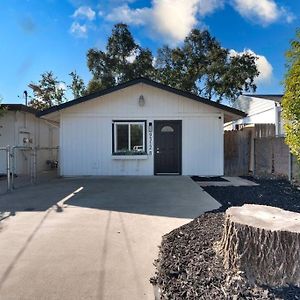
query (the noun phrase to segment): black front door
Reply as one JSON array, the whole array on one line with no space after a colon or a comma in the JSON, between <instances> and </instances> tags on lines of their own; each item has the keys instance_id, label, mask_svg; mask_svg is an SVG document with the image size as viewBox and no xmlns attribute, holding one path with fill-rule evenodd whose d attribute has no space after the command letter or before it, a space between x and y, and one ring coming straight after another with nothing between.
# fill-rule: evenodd
<instances>
[{"instance_id":1,"label":"black front door","mask_svg":"<svg viewBox=\"0 0 300 300\"><path fill-rule=\"evenodd\" d=\"M154 174L158 175L162 174L181 174L181 121L175 120L169 121L154 121Z\"/></svg>"}]
</instances>

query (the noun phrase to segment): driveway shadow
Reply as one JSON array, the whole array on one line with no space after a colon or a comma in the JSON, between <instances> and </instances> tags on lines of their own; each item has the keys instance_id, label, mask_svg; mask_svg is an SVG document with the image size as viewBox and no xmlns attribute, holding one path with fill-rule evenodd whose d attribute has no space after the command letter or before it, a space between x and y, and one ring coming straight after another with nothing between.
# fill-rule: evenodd
<instances>
[{"instance_id":1,"label":"driveway shadow","mask_svg":"<svg viewBox=\"0 0 300 300\"><path fill-rule=\"evenodd\" d=\"M104 177L83 182L84 189L74 197L64 203L70 205L105 210L130 213L170 217L183 218L194 218L207 211L218 208L220 205L208 194L204 191L188 177L166 177L143 176L139 177Z\"/></svg>"},{"instance_id":2,"label":"driveway shadow","mask_svg":"<svg viewBox=\"0 0 300 300\"><path fill-rule=\"evenodd\" d=\"M58 212L62 212L62 207L58 203L59 201L79 187L79 182L75 182L67 181L59 179L54 179L46 183L19 188L13 191L0 196L0 221L2 217L6 217L9 215L14 215L18 212L25 211L45 211L54 206L54 209Z\"/></svg>"},{"instance_id":3,"label":"driveway shadow","mask_svg":"<svg viewBox=\"0 0 300 300\"><path fill-rule=\"evenodd\" d=\"M0 202L0 212L10 212L12 215L19 211L44 211L52 207L58 212L63 212L63 207L58 203L68 195L80 187L84 187L81 191L63 202L68 205L120 212L171 217L182 218L194 218L206 211L217 209L220 205L215 200L188 177L176 176L157 177L153 176L116 176L112 177L87 177L68 179L57 179L41 184L16 190L1 197Z\"/></svg>"}]
</instances>

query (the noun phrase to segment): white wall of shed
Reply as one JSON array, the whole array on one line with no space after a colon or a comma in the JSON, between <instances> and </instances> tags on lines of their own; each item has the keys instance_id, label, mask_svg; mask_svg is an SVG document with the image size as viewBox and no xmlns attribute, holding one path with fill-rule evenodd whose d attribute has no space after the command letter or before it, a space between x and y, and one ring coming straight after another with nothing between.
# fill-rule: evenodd
<instances>
[{"instance_id":1,"label":"white wall of shed","mask_svg":"<svg viewBox=\"0 0 300 300\"><path fill-rule=\"evenodd\" d=\"M284 123L281 117L281 108L280 103L270 100L266 99L247 96L241 96L235 101L234 107L247 113L247 117L231 122L225 124L224 130L235 130L235 125L248 124L275 124L276 135L280 136L284 135Z\"/></svg>"},{"instance_id":2,"label":"white wall of shed","mask_svg":"<svg viewBox=\"0 0 300 300\"><path fill-rule=\"evenodd\" d=\"M95 175L153 175L154 169L154 154L148 155L147 159L129 160L115 160L112 155L112 121L117 120L146 120L148 124L157 120L182 120L182 174L187 175L223 175L223 111L213 107L144 84L139 84L68 108L61 111L60 124L60 171L62 176ZM141 94L145 99L145 106L140 107L137 102ZM152 140L154 146L155 135ZM150 132L147 131L147 139Z\"/></svg>"},{"instance_id":3,"label":"white wall of shed","mask_svg":"<svg viewBox=\"0 0 300 300\"><path fill-rule=\"evenodd\" d=\"M252 123L255 124L259 124L266 123L275 124L275 102L271 100L267 100L265 99L246 96L241 96L235 101L234 107L241 110L245 112L248 116L244 118L239 120L237 124L248 124Z\"/></svg>"},{"instance_id":4,"label":"white wall of shed","mask_svg":"<svg viewBox=\"0 0 300 300\"><path fill-rule=\"evenodd\" d=\"M36 147L58 147L58 139L59 129L49 124L44 120L38 118L34 115L30 113L21 111L5 111L4 114L0 118L0 147L11 146L23 146L23 138L26 137L32 139L33 143L28 145ZM31 152L28 151L16 150L16 174L29 174L32 162L31 161L32 157ZM48 169L45 161L50 160L57 159L57 150L42 150L37 152L37 171L39 172ZM0 173L6 173L6 164L5 151L0 151Z\"/></svg>"}]
</instances>

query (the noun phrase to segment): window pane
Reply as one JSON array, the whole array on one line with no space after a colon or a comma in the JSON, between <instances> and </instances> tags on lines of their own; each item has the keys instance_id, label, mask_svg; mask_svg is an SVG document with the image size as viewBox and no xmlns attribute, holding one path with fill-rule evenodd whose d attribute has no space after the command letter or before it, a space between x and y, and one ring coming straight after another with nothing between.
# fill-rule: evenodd
<instances>
[{"instance_id":1,"label":"window pane","mask_svg":"<svg viewBox=\"0 0 300 300\"><path fill-rule=\"evenodd\" d=\"M131 150L140 152L143 151L143 125L139 124L132 124L130 125L131 133Z\"/></svg>"},{"instance_id":2,"label":"window pane","mask_svg":"<svg viewBox=\"0 0 300 300\"><path fill-rule=\"evenodd\" d=\"M128 124L120 125L122 124L118 124L116 125L117 129L117 141L116 150L119 151L128 151L128 144L129 146L128 139Z\"/></svg>"}]
</instances>

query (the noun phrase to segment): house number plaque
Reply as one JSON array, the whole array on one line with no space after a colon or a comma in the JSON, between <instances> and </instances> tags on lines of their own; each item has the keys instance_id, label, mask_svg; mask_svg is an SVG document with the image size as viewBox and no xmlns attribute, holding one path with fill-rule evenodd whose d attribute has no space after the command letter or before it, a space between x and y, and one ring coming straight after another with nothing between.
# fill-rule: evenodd
<instances>
[{"instance_id":1,"label":"house number plaque","mask_svg":"<svg viewBox=\"0 0 300 300\"><path fill-rule=\"evenodd\" d=\"M149 128L148 126L149 136L149 149L148 147L149 152L148 150L149 155L152 155L153 147L153 133L152 122L149 122Z\"/></svg>"}]
</instances>

